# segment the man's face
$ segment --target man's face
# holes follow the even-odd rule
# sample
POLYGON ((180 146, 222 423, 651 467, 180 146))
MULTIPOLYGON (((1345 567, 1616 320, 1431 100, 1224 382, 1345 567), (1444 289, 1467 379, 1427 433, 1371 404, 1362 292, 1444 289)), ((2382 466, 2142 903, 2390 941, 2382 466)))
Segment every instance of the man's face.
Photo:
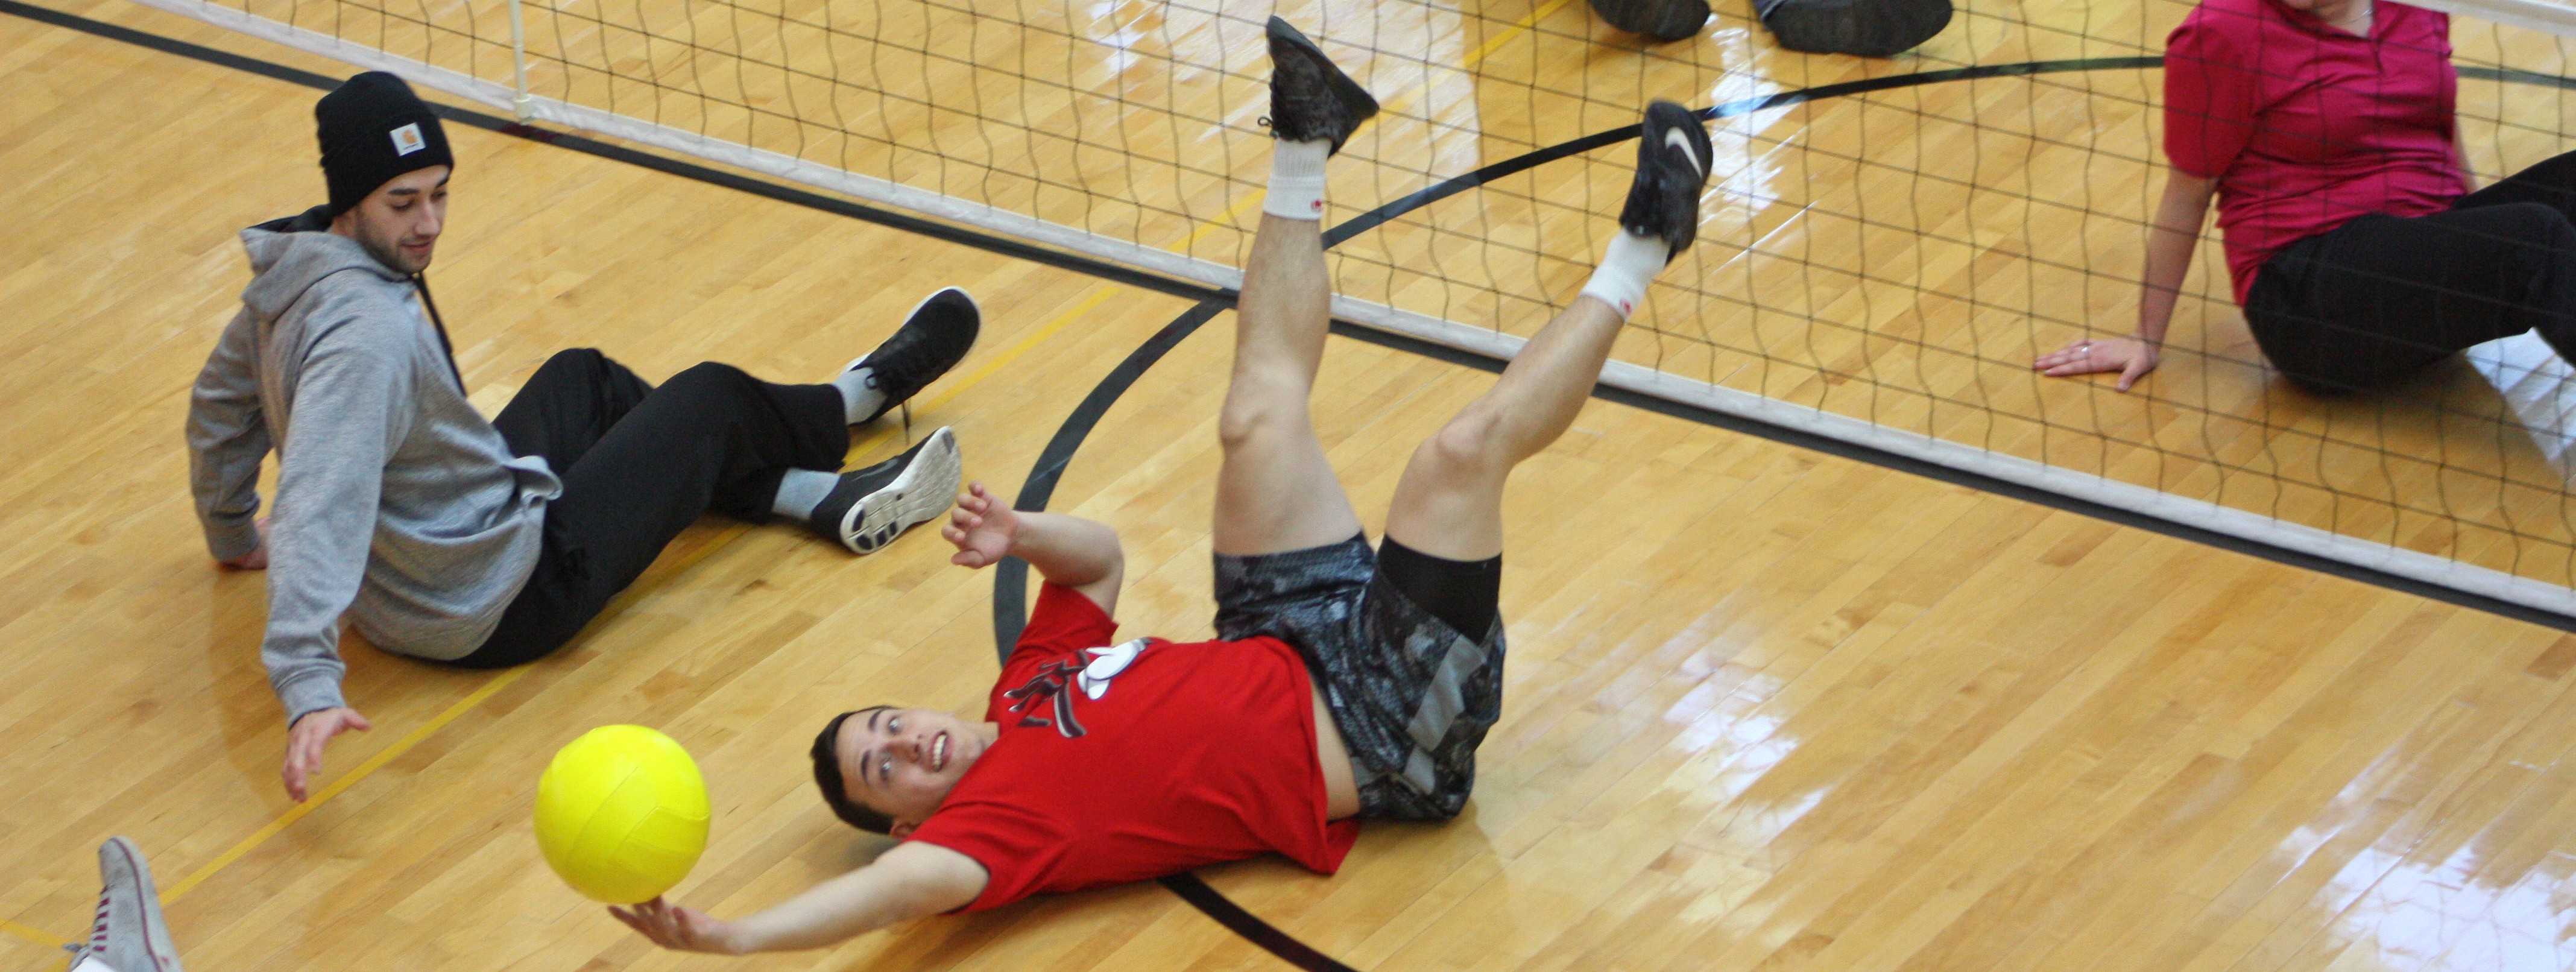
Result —
POLYGON ((358 204, 334 219, 332 231, 356 240, 381 263, 405 275, 418 274, 430 264, 436 242, 443 229, 450 167, 433 166, 404 174, 385 183, 358 204))
POLYGON ((937 710, 888 708, 867 711, 844 722, 835 746, 848 798, 884 813, 895 820, 891 834, 900 838, 929 817, 988 746, 982 726, 937 710))

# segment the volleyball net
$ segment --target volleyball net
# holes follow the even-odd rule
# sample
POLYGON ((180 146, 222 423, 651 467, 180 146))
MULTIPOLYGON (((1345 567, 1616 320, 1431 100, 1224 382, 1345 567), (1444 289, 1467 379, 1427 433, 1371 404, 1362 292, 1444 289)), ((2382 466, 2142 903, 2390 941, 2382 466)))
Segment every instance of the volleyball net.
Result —
MULTIPOLYGON (((2214 229, 2205 229, 2157 372, 2125 395, 2103 379, 2043 378, 2031 360, 2072 340, 2131 332, 2151 217, 2163 179, 2161 54, 2190 3, 1967 0, 1944 33, 1889 61, 1793 54, 1775 47, 1743 3, 1726 3, 1697 39, 1659 46, 1600 24, 1579 0, 1502 0, 1471 11, 1410 0, 1263 3, 1022 0, 136 0, 555 125, 620 138, 1214 287, 1238 286, 1268 170, 1266 16, 1288 17, 1377 95, 1386 110, 1336 157, 1327 201, 1339 318, 1481 354, 1506 356, 1576 294, 1605 242, 1633 172, 1633 124, 1649 98, 1707 109, 1717 152, 1699 243, 1658 278, 1603 377, 1618 387, 2545 611, 2576 617, 2576 522, 2567 499, 2576 417, 2569 367, 2530 336, 2482 346, 2381 393, 2314 396, 2279 379, 2247 336, 2214 229)), ((2437 0, 2451 15, 2462 141, 2482 182, 2568 150, 2576 11, 2545 0, 2437 0)))

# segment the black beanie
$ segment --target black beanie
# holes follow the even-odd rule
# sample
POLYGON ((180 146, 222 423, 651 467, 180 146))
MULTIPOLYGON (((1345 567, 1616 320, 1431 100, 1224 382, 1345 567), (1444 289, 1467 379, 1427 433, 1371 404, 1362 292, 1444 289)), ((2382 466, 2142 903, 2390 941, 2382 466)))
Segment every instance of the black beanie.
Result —
POLYGON ((352 208, 390 180, 415 170, 454 163, 439 120, 399 77, 385 72, 366 72, 353 77, 320 100, 315 109, 322 160, 329 192, 329 213, 335 217, 352 208))

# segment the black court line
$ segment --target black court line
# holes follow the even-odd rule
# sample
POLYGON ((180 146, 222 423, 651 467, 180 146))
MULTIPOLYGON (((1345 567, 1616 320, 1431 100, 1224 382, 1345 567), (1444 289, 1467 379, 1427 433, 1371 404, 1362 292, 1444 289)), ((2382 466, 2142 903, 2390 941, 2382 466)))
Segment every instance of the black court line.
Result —
MULTIPOLYGON (((441 117, 481 128, 1163 293, 1200 300, 1124 359, 1075 409, 1041 453, 1013 507, 1043 510, 1072 457, 1109 407, 1170 349, 1236 301, 1237 292, 1183 282, 1029 244, 520 123, 475 111, 432 104, 441 117)), ((2562 630, 2576 631, 2576 620, 2370 570, 2263 545, 1834 440, 1596 384, 1595 397, 1795 446, 1931 478, 2562 630)), ((1853 94, 1954 81, 2075 71, 2162 67, 2158 56, 1989 65, 1876 78, 1746 99, 1697 111, 1705 120, 1853 94)), ((1411 211, 1501 177, 1637 137, 1637 125, 1601 132, 1480 168, 1396 200, 1333 227, 1324 236, 1328 248, 1411 211)), ((340 82, 327 76, 9 0, 0 0, 3 13, 326 91, 340 82)), ((1159 883, 1228 929, 1306 972, 1358 972, 1260 920, 1190 873, 1163 878, 1159 883)), ((1507 361, 1337 320, 1331 324, 1335 335, 1498 373, 1507 361)), ((1025 622, 1026 563, 1012 557, 996 567, 994 604, 997 650, 1005 654, 1025 622)), ((2576 79, 2504 69, 2462 68, 2464 77, 2576 89, 2576 79)))
MULTIPOLYGON (((479 111, 431 102, 429 108, 442 119, 784 202, 1171 295, 1200 300, 1225 298, 1232 292, 1183 281, 1003 237, 652 154, 566 132, 543 129, 479 111)), ((341 79, 11 0, 0 0, 0 12, 327 92, 341 85, 341 79)))
MULTIPOLYGON (((1871 78, 1739 100, 1695 111, 1705 121, 1843 96, 1947 82, 2095 70, 2161 68, 2161 56, 2042 61, 1968 67, 1871 78)), ((1639 125, 1630 125, 1585 136, 1494 163, 1389 202, 1328 230, 1323 241, 1326 249, 1430 203, 1540 165, 1633 139, 1639 134, 1639 125)))
POLYGON ((1308 972, 1359 972, 1283 932, 1237 905, 1191 872, 1158 878, 1159 883, 1225 927, 1283 960, 1308 972))
MULTIPOLYGON (((1201 301, 1168 324, 1127 356, 1078 404, 1043 449, 1013 503, 1015 510, 1043 511, 1071 458, 1111 405, 1176 344, 1235 303, 1231 297, 1201 301)), ((994 625, 997 651, 1005 660, 1026 622, 1025 595, 1028 563, 1010 556, 995 566, 994 625)))
MULTIPOLYGON (((2246 540, 1820 436, 1595 383, 1592 397, 2099 519, 2562 630, 2576 631, 2576 619, 2246 540)), ((1071 412, 1035 462, 1013 508, 1042 512, 1076 452, 1110 406, 1169 350, 1233 303, 1232 294, 1196 304, 1131 353, 1071 412)), ((2088 70, 2161 68, 2161 57, 2136 57, 1997 65, 1872 79, 1738 101, 1698 111, 1703 118, 1714 119, 1843 95, 1940 82, 2088 70)), ((1327 249, 1416 209, 1512 173, 1636 138, 1641 127, 1633 125, 1598 133, 1489 165, 1403 197, 1328 229, 1323 238, 1327 249)), ((1305 972, 1358 972, 1244 910, 1191 873, 1160 878, 1163 885, 1224 926, 1305 972)), ((1027 563, 1008 557, 996 569, 993 605, 997 653, 1006 658, 1026 622, 1027 563)), ((1344 337, 1497 373, 1508 360, 1336 320, 1331 332, 1344 337)), ((2543 82, 2576 89, 2576 80, 2533 74, 2543 82)), ((2498 72, 2496 79, 2534 83, 2498 72)))

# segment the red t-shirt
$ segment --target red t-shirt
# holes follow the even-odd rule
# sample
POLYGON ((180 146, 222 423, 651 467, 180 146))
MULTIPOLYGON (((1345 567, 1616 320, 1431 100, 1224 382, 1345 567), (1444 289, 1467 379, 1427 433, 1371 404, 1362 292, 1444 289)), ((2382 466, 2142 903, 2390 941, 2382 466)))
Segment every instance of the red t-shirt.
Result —
POLYGON ((1318 873, 1333 874, 1357 837, 1357 820, 1329 823, 1307 670, 1295 649, 1274 638, 1180 644, 1149 639, 1110 648, 1117 624, 1087 597, 1070 588, 1047 584, 991 695, 985 718, 1000 725, 1000 737, 963 776, 937 812, 908 837, 964 853, 988 870, 989 883, 965 911, 997 907, 1035 893, 1067 891, 1152 878, 1274 851, 1318 873))
POLYGON ((2447 15, 2390 2, 2377 2, 2370 37, 2355 36, 2272 0, 2204 0, 2169 37, 2165 61, 2165 153, 2177 170, 2218 181, 2219 217, 2236 299, 2242 304, 2260 266, 2281 248, 2366 214, 2413 216, 2441 211, 2468 189, 2452 146, 2458 76, 2450 60, 2447 15))

